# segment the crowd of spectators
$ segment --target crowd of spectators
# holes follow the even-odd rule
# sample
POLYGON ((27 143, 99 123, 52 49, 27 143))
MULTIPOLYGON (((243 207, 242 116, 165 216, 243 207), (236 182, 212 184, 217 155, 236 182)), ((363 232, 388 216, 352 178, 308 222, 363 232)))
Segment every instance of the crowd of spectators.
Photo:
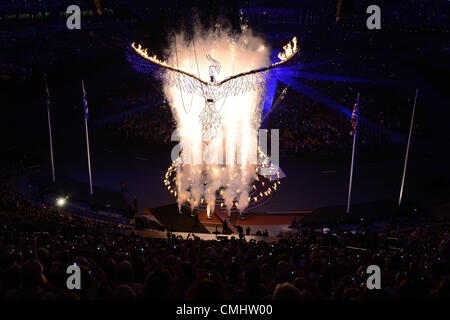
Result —
POLYGON ((379 231, 364 229, 353 232, 319 234, 312 228, 304 227, 286 234, 277 243, 247 241, 239 239, 207 241, 198 238, 184 239, 168 234, 166 239, 144 238, 117 225, 95 221, 73 215, 61 209, 40 207, 18 198, 3 190, 0 205, 0 295, 2 299, 18 300, 23 299, 76 300, 121 299, 131 300, 150 299, 225 299, 328 300, 403 299, 448 299, 450 292, 449 246, 448 237, 450 226, 448 221, 421 221, 379 231), (366 267, 374 264, 381 268, 381 290, 368 290, 366 286, 366 267), (66 268, 75 263, 81 268, 81 289, 68 290, 66 268))
POLYGON ((269 116, 269 128, 280 128, 280 152, 287 154, 325 152, 335 152, 349 147, 349 142, 350 122, 343 116, 331 117, 331 114, 323 112, 319 105, 302 105, 302 101, 291 101, 286 99, 284 103, 280 104, 269 116))
MULTIPOLYGON (((351 150, 352 144, 352 139, 350 135, 351 129, 351 122, 347 116, 333 112, 324 106, 304 96, 290 92, 290 95, 285 96, 280 103, 273 108, 268 117, 268 128, 280 128, 280 153, 287 154, 334 153, 351 150)), ((387 143, 386 137, 370 129, 361 121, 358 128, 358 133, 359 137, 358 142, 362 145, 369 148, 375 147, 381 143, 387 143)))
POLYGON ((112 132, 118 133, 127 141, 150 143, 150 144, 164 146, 170 143, 171 136, 176 127, 171 112, 170 107, 166 105, 145 105, 137 111, 124 113, 123 115, 107 121, 105 127, 112 132))
MULTIPOLYGON (((360 83, 356 86, 349 86, 346 82, 324 81, 309 79, 301 79, 307 84, 322 94, 330 98, 337 103, 348 108, 350 112, 356 100, 357 93, 361 93, 360 102, 360 108, 359 113, 371 121, 381 130, 387 130, 395 132, 407 133, 409 128, 414 97, 414 91, 400 88, 394 85, 368 84, 360 83)), ((423 129, 419 118, 416 122, 415 129, 420 134, 423 129)), ((358 68, 359 73, 362 68, 358 68)))

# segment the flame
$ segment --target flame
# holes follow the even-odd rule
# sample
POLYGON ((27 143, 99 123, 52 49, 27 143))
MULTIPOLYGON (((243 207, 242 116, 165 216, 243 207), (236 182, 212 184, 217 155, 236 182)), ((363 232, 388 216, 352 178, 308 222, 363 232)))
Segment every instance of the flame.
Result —
POLYGON ((148 50, 141 47, 140 43, 137 47, 134 42, 131 45, 132 48, 140 55, 144 58, 149 60, 152 62, 160 65, 169 66, 165 61, 158 59, 159 58, 155 55, 151 56, 148 55, 148 50))
POLYGON ((288 44, 283 47, 284 51, 279 53, 278 56, 278 58, 282 61, 284 61, 290 58, 295 54, 298 52, 297 42, 297 38, 295 36, 288 44))

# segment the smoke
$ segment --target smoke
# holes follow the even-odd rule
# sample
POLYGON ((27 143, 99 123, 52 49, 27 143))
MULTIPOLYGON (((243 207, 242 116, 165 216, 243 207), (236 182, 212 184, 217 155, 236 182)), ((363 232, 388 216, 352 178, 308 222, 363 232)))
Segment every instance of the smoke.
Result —
MULTIPOLYGON (((221 124, 215 138, 208 142, 203 141, 201 123, 199 116, 205 106, 205 97, 191 94, 167 83, 164 87, 165 95, 170 103, 182 146, 185 164, 177 168, 176 176, 177 186, 176 195, 179 206, 186 201, 194 208, 205 201, 213 211, 217 192, 223 197, 229 213, 234 203, 241 212, 248 206, 249 186, 256 177, 257 160, 257 134, 261 120, 261 100, 265 93, 259 90, 215 101, 215 106, 221 116, 221 124)), ((270 49, 261 37, 254 36, 249 28, 237 34, 217 26, 212 30, 206 30, 196 27, 192 36, 181 33, 175 34, 166 53, 169 64, 197 76, 206 81, 210 81, 212 73, 217 82, 236 74, 265 66, 270 64, 270 49), (219 64, 221 69, 217 74, 219 64)))

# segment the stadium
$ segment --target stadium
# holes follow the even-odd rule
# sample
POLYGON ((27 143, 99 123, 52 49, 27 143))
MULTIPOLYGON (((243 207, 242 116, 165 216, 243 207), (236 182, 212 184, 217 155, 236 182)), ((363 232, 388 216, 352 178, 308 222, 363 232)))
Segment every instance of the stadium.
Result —
POLYGON ((0 300, 85 301, 95 300, 170 301, 174 315, 207 311, 177 303, 228 301, 227 312, 239 310, 229 301, 263 302, 265 311, 279 300, 313 302, 383 300, 448 300, 450 296, 450 188, 448 120, 450 116, 448 82, 442 77, 450 73, 448 38, 450 31, 448 1, 379 1, 375 8, 366 0, 209 1, 199 0, 154 2, 111 0, 38 1, 6 0, 0 6, 0 71, 3 137, 0 178, 0 300))

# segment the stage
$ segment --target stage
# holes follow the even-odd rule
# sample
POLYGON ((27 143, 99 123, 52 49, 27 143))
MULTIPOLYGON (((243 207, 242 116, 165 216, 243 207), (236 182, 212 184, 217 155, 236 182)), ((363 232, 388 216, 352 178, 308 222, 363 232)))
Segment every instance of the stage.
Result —
MULTIPOLYGON (((285 226, 295 219, 303 223, 344 222, 349 218, 364 219, 364 211, 375 211, 372 203, 390 203, 381 207, 390 208, 398 196, 404 153, 395 145, 381 153, 362 153, 356 158, 352 199, 352 213, 346 216, 344 206, 347 199, 349 164, 349 155, 333 155, 319 154, 311 156, 281 158, 280 165, 286 176, 268 201, 261 206, 245 212, 246 220, 240 220, 237 213, 231 216, 232 224, 246 229, 247 225, 259 226, 262 231, 270 225, 285 226)), ((170 153, 166 151, 153 152, 144 148, 138 148, 96 138, 93 143, 92 164, 94 188, 94 196, 90 198, 86 164, 78 149, 71 148, 67 145, 64 151, 58 155, 56 185, 51 187, 52 194, 69 193, 73 201, 88 203, 92 202, 120 211, 134 206, 133 197, 137 198, 138 214, 144 214, 145 210, 166 212, 158 208, 168 207, 174 215, 169 214, 161 223, 170 229, 171 217, 179 216, 174 197, 167 190, 163 183, 165 171, 170 163, 170 153), (121 182, 125 182, 126 192, 121 191, 121 182)), ((449 200, 449 179, 444 156, 445 151, 425 149, 420 150, 417 145, 411 155, 406 181, 405 200, 414 200, 414 205, 433 211, 434 207, 445 205, 449 200)), ((44 162, 32 172, 33 180, 41 185, 51 185, 48 163, 44 162)), ((216 226, 222 227, 222 221, 206 221, 197 232, 214 232, 216 226)), ((184 216, 190 216, 189 210, 184 209, 184 216)), ((194 231, 183 227, 179 231, 194 231)), ((274 228, 281 231, 287 228, 274 228)))

